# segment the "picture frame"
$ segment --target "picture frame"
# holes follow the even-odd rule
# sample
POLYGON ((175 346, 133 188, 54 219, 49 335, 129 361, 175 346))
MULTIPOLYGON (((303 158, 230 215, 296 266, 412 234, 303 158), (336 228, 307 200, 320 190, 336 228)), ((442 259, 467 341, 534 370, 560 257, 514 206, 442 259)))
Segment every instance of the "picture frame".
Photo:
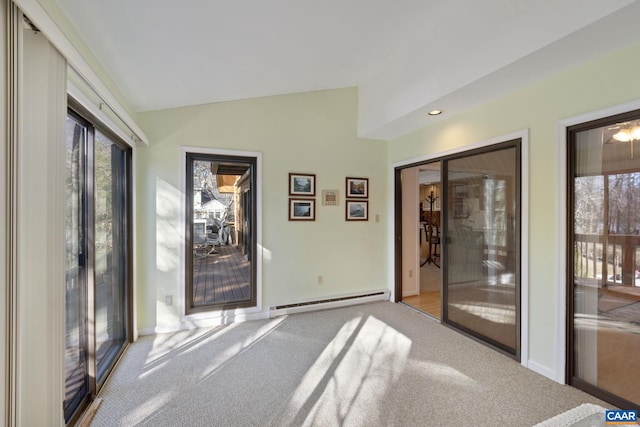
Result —
POLYGON ((293 173, 289 173, 289 196, 305 196, 314 197, 316 194, 316 174, 293 173))
POLYGON ((345 204, 346 208, 345 217, 346 221, 368 221, 368 201, 362 200, 347 200, 345 204))
POLYGON ((452 201, 453 218, 465 218, 468 216, 466 213, 465 207, 464 200, 460 198, 457 198, 452 201))
POLYGON ((464 185, 454 185, 453 189, 454 189, 453 193, 453 197, 460 198, 464 198, 468 196, 468 190, 467 185, 462 184, 464 185))
POLYGON ((337 206, 339 203, 338 199, 339 191, 337 190, 322 190, 322 205, 325 206, 337 206))
POLYGON ((368 178, 348 177, 346 179, 346 198, 368 198, 368 178))
POLYGON ((289 210, 289 221, 315 221, 315 199, 302 199, 290 198, 288 212, 289 210))

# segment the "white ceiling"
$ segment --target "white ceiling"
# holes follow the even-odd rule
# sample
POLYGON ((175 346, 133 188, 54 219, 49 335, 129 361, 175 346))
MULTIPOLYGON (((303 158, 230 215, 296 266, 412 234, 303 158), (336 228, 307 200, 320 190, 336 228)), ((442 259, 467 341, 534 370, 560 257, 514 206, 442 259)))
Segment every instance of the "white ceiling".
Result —
POLYGON ((554 72, 640 40, 640 33, 635 22, 640 14, 640 0, 453 0, 438 2, 430 0, 184 0, 180 2, 161 0, 38 0, 42 3, 55 1, 137 111, 144 111, 281 94, 354 86, 359 87, 360 104, 359 133, 363 136, 388 139, 426 125, 425 110, 437 106, 451 114, 554 72))

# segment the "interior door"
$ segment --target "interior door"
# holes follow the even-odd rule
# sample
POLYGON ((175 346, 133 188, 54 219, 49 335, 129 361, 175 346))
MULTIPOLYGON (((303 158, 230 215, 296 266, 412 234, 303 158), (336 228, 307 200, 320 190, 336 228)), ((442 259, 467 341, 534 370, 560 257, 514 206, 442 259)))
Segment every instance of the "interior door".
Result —
POLYGON ((444 203, 443 214, 444 241, 443 258, 443 322, 492 345, 519 360, 520 352, 520 139, 457 155, 443 160, 444 203))

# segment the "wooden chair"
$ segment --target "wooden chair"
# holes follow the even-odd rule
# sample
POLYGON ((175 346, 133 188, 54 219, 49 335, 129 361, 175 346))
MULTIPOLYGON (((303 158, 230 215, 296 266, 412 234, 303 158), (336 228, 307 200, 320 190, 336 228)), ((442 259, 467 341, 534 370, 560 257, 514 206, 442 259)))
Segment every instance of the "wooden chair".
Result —
POLYGON ((440 268, 440 265, 437 259, 440 257, 439 249, 440 247, 440 234, 438 225, 429 223, 425 223, 424 225, 427 244, 428 246, 428 251, 427 258, 422 262, 421 267, 428 263, 430 264, 433 263, 436 267, 440 268))

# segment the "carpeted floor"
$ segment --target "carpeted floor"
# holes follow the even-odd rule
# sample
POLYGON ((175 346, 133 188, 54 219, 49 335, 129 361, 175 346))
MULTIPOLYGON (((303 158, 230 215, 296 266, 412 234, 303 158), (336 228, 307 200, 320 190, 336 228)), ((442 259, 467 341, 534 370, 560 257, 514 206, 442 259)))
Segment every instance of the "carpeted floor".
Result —
POLYGON ((523 367, 516 362, 400 304, 383 302, 225 326, 144 337, 130 347, 101 394, 103 401, 91 426, 304 426, 530 426, 584 403, 608 405, 574 388, 558 384, 523 367))

